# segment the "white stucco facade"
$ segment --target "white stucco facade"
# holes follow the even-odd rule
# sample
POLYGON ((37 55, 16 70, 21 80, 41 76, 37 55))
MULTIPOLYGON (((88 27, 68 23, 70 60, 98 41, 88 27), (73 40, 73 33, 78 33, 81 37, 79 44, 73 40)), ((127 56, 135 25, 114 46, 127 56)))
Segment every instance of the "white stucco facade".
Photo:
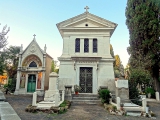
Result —
MULTIPOLYGON (((59 73, 59 88, 60 90, 64 90, 64 86, 67 85, 76 85, 82 86, 81 81, 83 73, 79 72, 82 70, 90 71, 91 69, 91 73, 85 73, 84 77, 85 79, 85 86, 91 86, 91 90, 87 92, 92 93, 97 93, 97 88, 98 90, 100 86, 108 86, 108 87, 111 91, 115 91, 114 76, 113 64, 114 58, 113 59, 111 55, 110 52, 110 38, 115 29, 117 25, 117 24, 114 23, 94 15, 89 13, 90 12, 86 12, 84 13, 72 18, 57 24, 57 26, 63 39, 63 50, 62 55, 58 58, 60 62, 59 73), (79 46, 80 47, 78 53, 76 50, 76 41, 77 37, 80 41, 79 46), (93 39, 96 39, 96 51, 97 52, 93 51, 93 41, 94 43, 93 39), (88 44, 87 52, 84 50, 86 47, 84 42, 84 38, 88 40, 87 46, 88 44), (87 83, 87 78, 92 79, 91 82, 87 83), (86 76, 91 76, 90 78, 86 76)), ((82 93, 87 93, 86 92, 82 91, 82 93)))

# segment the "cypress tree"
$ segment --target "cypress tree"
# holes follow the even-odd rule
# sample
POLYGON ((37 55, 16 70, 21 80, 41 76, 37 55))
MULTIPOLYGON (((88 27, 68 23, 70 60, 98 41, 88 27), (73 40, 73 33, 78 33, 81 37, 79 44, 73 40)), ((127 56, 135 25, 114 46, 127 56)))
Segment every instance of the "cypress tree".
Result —
POLYGON ((160 56, 160 8, 160 0, 128 0, 125 14, 127 19, 126 20, 126 24, 129 30, 130 38, 129 42, 130 46, 128 49, 128 51, 130 55, 130 60, 129 60, 131 64, 130 64, 132 68, 141 67, 142 69, 146 69, 150 71, 154 80, 154 89, 160 91, 159 82, 158 80, 159 76, 160 56))

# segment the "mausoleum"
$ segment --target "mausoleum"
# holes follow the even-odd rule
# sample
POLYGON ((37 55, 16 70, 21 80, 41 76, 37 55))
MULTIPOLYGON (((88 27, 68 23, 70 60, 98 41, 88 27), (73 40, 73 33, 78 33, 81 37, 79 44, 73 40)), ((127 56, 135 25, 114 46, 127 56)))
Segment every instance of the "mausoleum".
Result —
POLYGON ((77 84, 81 87, 81 89, 80 93, 96 93, 100 86, 107 86, 111 91, 115 91, 115 80, 113 67, 114 57, 113 59, 110 53, 110 39, 113 33, 117 26, 117 24, 97 16, 92 14, 88 12, 89 7, 85 7, 86 11, 83 13, 72 18, 66 20, 57 24, 58 29, 63 39, 63 50, 62 55, 58 58, 60 62, 59 71, 59 79, 58 77, 59 85, 59 90, 64 90, 66 85, 71 85, 73 86, 77 84))
POLYGON ((51 67, 52 57, 46 53, 46 46, 45 44, 43 51, 40 47, 36 41, 35 36, 34 34, 34 37, 32 41, 24 51, 22 45, 21 48, 19 55, 19 61, 17 73, 16 89, 14 94, 16 95, 21 94, 31 94, 36 91, 38 95, 42 95, 44 94, 44 90, 47 90, 49 85, 49 75, 51 71, 51 67))

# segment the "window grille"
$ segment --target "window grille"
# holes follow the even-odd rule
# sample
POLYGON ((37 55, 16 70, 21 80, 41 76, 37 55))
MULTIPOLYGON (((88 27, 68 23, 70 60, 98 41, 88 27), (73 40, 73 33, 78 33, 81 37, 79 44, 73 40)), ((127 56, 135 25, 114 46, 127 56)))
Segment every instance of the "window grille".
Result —
POLYGON ((76 38, 75 43, 75 52, 80 52, 80 39, 78 38, 76 38))
POLYGON ((93 39, 93 53, 96 53, 97 51, 97 39, 93 39))
POLYGON ((30 67, 37 67, 37 64, 33 61, 32 61, 29 66, 30 67))
POLYGON ((84 52, 89 52, 89 39, 85 38, 84 41, 84 52))

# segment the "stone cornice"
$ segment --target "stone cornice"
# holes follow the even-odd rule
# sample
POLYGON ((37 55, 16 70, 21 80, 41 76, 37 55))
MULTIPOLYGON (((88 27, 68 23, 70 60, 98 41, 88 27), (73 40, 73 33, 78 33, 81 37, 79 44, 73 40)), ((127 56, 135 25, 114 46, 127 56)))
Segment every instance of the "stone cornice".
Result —
POLYGON ((74 23, 78 21, 83 20, 85 18, 87 18, 95 21, 99 23, 105 24, 106 26, 110 26, 114 28, 118 25, 117 24, 105 19, 92 14, 88 12, 85 12, 85 13, 78 15, 74 17, 61 22, 57 24, 57 26, 58 28, 63 27, 69 24, 74 23))
POLYGON ((110 32, 110 34, 111 36, 117 26, 117 24, 102 18, 92 14, 88 12, 86 12, 84 13, 69 19, 61 22, 57 24, 56 24, 62 37, 63 37, 64 33, 64 30, 70 30, 68 29, 77 30, 99 30, 97 29, 102 30, 100 29, 105 30, 109 30, 110 32), (95 22, 96 23, 101 24, 104 26, 102 27, 90 27, 92 28, 88 27, 72 27, 69 25, 75 24, 77 22, 84 21, 82 20, 87 19, 95 22))
POLYGON ((103 57, 71 57, 72 60, 79 61, 98 61, 103 57))

